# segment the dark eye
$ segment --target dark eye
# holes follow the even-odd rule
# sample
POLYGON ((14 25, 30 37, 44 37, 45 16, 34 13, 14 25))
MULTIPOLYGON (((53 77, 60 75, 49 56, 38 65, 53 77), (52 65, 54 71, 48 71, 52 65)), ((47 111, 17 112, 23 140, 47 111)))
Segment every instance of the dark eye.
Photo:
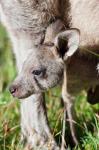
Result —
POLYGON ((41 74, 42 72, 42 70, 33 70, 32 74, 37 75, 37 76, 41 74))

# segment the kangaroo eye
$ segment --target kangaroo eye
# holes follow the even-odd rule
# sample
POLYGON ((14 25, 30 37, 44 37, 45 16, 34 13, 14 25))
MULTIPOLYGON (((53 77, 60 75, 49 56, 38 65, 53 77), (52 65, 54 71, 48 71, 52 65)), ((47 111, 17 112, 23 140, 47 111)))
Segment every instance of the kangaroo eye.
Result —
POLYGON ((32 73, 33 75, 40 76, 44 76, 46 72, 46 68, 42 68, 38 70, 33 70, 32 73))
POLYGON ((42 72, 42 70, 33 70, 32 74, 37 75, 37 76, 41 74, 42 72))

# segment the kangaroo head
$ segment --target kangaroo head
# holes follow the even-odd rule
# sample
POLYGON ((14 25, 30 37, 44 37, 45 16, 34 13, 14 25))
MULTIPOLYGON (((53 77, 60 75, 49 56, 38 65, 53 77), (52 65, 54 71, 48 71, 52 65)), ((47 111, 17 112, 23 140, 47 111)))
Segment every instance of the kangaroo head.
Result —
MULTIPOLYGON (((68 57, 69 57, 77 50, 79 43, 79 31, 76 29, 72 29, 60 32, 61 33, 56 34, 52 34, 51 32, 58 33, 54 31, 53 31, 51 26, 51 30, 50 31, 50 27, 47 31, 45 38, 45 42, 37 47, 34 48, 29 55, 27 60, 24 63, 21 71, 18 76, 15 80, 10 87, 10 91, 14 97, 23 98, 25 98, 33 94, 37 93, 42 92, 57 85, 58 84, 62 81, 64 65, 63 61, 66 61, 68 57), (50 35, 53 37, 48 40, 49 39, 48 36, 50 35), (55 37, 52 36, 55 35, 55 37)), ((55 27, 56 26, 52 27, 55 28, 55 27)), ((58 30, 57 27, 56 30, 58 30)))

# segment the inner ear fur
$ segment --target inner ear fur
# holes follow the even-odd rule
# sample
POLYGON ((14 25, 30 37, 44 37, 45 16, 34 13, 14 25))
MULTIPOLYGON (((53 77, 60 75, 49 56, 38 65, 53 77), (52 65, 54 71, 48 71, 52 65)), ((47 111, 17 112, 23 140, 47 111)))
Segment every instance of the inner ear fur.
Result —
POLYGON ((72 28, 73 29, 66 30, 62 32, 59 33, 56 37, 54 41, 55 46, 57 49, 57 51, 60 57, 64 60, 65 60, 69 57, 73 55, 75 53, 79 46, 80 37, 80 33, 78 29, 72 28))

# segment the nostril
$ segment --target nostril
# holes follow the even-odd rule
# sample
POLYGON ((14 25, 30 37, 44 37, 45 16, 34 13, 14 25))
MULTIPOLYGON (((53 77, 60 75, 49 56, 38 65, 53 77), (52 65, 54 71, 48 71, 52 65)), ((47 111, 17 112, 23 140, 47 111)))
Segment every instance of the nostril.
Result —
POLYGON ((10 87, 10 89, 9 89, 12 95, 13 94, 16 92, 17 88, 15 87, 10 87))

